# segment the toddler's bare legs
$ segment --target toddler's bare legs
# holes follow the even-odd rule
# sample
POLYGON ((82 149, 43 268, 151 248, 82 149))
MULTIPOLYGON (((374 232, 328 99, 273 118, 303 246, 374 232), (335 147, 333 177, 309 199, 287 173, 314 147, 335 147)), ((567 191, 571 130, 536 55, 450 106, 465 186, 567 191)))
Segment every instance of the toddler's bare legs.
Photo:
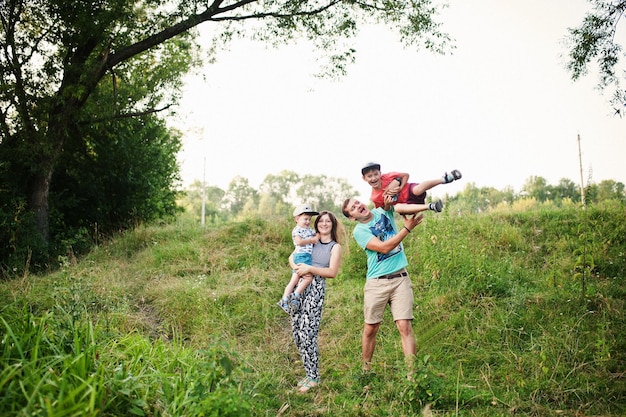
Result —
POLYGON ((293 272, 290 280, 286 287, 285 287, 283 295, 283 299, 286 299, 290 294, 294 292, 294 289, 298 283, 300 279, 300 277, 296 274, 298 273, 293 272))
POLYGON ((288 313, 293 316, 299 309, 302 298, 303 293, 312 281, 312 274, 305 274, 302 278, 298 284, 293 294, 291 294, 287 300, 288 308, 288 313))
POLYGON ((302 280, 299 283, 294 292, 300 294, 302 294, 310 284, 312 281, 312 276, 311 274, 307 274, 302 276, 302 280))

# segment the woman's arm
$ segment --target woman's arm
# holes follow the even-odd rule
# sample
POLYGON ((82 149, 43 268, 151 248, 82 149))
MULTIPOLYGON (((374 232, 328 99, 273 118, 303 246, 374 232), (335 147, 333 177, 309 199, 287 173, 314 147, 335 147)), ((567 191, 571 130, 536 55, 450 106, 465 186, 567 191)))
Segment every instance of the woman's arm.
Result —
MULTIPOLYGON (((336 243, 333 247, 331 251, 331 255, 329 265, 328 267, 317 267, 309 265, 301 264, 298 265, 294 268, 297 272, 299 276, 309 274, 317 275, 326 278, 335 278, 339 271, 341 265, 342 257, 342 249, 340 244, 336 243)), ((290 262, 292 262, 291 257, 290 258, 290 262)))

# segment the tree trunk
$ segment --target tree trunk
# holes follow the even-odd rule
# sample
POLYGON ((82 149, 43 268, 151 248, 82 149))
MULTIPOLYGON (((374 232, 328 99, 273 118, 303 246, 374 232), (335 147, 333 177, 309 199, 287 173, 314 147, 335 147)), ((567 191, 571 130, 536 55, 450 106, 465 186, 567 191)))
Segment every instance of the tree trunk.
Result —
POLYGON ((42 240, 45 244, 47 246, 49 242, 49 193, 52 174, 52 168, 41 169, 37 174, 36 173, 29 186, 28 195, 28 200, 29 206, 33 213, 35 218, 37 229, 40 233, 42 240))
MULTIPOLYGON (((38 168, 32 175, 28 184, 27 196, 29 207, 35 217, 36 227, 40 234, 41 239, 47 249, 49 242, 49 218, 50 214, 49 199, 50 186, 54 170, 59 157, 61 155, 65 141, 69 117, 54 116, 50 118, 48 131, 42 139, 41 153, 37 159, 39 161, 38 168)), ((65 110, 70 106, 59 106, 57 111, 51 114, 71 114, 65 110)))

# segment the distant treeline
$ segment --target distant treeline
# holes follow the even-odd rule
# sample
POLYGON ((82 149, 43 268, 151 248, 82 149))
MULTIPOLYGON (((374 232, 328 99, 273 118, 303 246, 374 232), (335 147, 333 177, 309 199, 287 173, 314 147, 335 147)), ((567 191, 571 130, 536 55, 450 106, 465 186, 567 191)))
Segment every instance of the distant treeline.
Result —
POLYGON ((582 204, 583 195, 586 204, 592 204, 609 201, 615 201, 622 204, 626 203, 625 184, 611 180, 604 180, 598 183, 590 183, 583 188, 567 178, 561 179, 557 185, 550 185, 544 177, 534 176, 526 180, 520 192, 516 192, 510 187, 500 190, 490 187, 476 187, 473 183, 468 183, 463 191, 446 199, 449 205, 453 205, 456 210, 475 212, 483 212, 492 209, 511 207, 520 209, 536 204, 550 204, 559 207, 563 205, 582 204))
MULTIPOLYGON (((328 209, 340 214, 342 201, 348 196, 356 195, 356 191, 343 179, 321 176, 302 176, 290 171, 284 171, 279 174, 267 176, 258 189, 254 189, 246 178, 235 176, 226 190, 213 186, 205 186, 203 195, 203 184, 199 181, 194 182, 185 190, 180 202, 184 206, 186 215, 193 217, 195 221, 201 222, 203 197, 206 224, 217 224, 241 216, 257 215, 266 216, 290 216, 291 210, 295 203, 306 201, 318 209, 328 209)), ((444 199, 447 209, 462 213, 474 213, 503 208, 523 208, 541 204, 548 204, 556 206, 581 204, 583 194, 587 205, 605 201, 615 201, 622 204, 626 202, 625 187, 623 183, 610 180, 604 180, 597 184, 591 183, 582 190, 580 186, 568 179, 561 179, 557 185, 550 185, 544 178, 533 176, 526 181, 521 191, 517 193, 511 186, 501 190, 491 187, 478 187, 473 183, 468 183, 462 191, 454 195, 445 195, 444 199)))

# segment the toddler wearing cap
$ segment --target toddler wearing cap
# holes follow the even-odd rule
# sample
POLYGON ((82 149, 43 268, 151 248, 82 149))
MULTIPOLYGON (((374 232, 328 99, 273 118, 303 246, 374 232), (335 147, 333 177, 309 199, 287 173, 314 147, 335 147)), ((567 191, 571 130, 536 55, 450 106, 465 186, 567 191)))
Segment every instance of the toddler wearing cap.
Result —
MULTIPOLYGON (((296 225, 292 230, 292 238, 294 245, 293 260, 295 264, 304 264, 311 265, 311 257, 313 245, 318 242, 319 238, 314 229, 310 228, 311 220, 311 216, 320 214, 315 211, 307 204, 303 204, 295 208, 293 214, 296 225)), ((312 276, 306 275, 301 278, 295 271, 292 271, 291 279, 285 288, 283 296, 277 304, 287 313, 292 315, 298 310, 302 293, 304 292, 312 280, 312 276)))

